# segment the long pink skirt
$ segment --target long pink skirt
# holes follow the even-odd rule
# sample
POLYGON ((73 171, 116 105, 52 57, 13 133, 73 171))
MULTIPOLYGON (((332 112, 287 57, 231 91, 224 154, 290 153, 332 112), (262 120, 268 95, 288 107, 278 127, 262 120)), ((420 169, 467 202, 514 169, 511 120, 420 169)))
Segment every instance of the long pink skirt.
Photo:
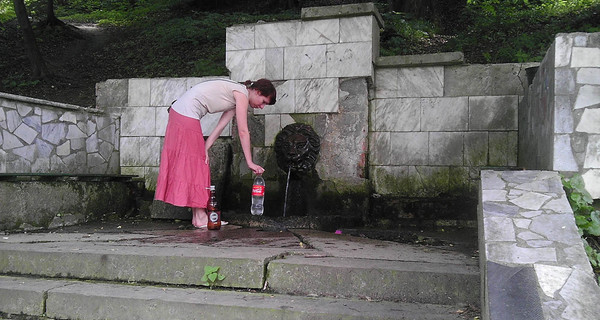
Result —
POLYGON ((205 208, 209 197, 210 175, 210 167, 206 164, 205 143, 203 133, 199 120, 184 116, 171 109, 169 113, 169 118, 166 130, 164 143, 161 155, 155 198, 162 201, 181 207, 205 208))

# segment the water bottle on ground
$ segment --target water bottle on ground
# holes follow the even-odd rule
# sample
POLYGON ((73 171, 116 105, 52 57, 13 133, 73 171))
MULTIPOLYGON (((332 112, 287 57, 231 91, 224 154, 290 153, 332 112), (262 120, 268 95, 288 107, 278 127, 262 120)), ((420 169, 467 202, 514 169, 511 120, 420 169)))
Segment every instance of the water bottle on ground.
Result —
POLYGON ((218 209, 218 203, 217 205, 215 186, 211 184, 210 189, 210 195, 206 210, 208 217, 207 229, 212 230, 219 230, 221 226, 221 213, 218 209))
POLYGON ((264 210, 263 204, 264 200, 265 190, 265 183, 264 179, 261 174, 258 174, 254 180, 252 190, 252 196, 251 215, 262 215, 264 210))

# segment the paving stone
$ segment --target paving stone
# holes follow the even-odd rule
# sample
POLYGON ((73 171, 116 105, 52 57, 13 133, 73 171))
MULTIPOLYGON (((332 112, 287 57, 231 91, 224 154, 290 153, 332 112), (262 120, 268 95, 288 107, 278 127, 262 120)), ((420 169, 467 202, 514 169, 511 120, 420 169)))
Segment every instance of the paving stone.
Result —
POLYGON ((540 320, 544 319, 540 301, 537 292, 537 282, 534 270, 530 267, 511 267, 491 262, 487 262, 488 275, 489 299, 489 309, 490 319, 499 320, 513 320, 517 319, 540 320))
POLYGON ((551 197, 546 195, 534 192, 528 192, 518 198, 508 201, 513 203, 522 208, 532 210, 536 210, 540 209, 547 200, 551 199, 551 197))
POLYGON ((549 297, 554 297, 556 292, 561 289, 571 274, 573 269, 564 267, 547 265, 541 264, 535 264, 534 267, 538 280, 540 286, 543 292, 549 297))

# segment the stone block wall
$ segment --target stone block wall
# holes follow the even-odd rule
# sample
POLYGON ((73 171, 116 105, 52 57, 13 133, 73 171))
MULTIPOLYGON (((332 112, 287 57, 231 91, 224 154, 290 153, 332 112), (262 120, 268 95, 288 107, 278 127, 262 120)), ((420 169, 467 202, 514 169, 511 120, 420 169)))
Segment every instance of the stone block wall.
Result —
POLYGON ((527 93, 527 102, 520 115, 520 165, 527 168, 561 171, 567 173, 577 172, 582 174, 587 189, 595 199, 600 198, 600 33, 575 33, 571 34, 559 34, 543 60, 527 93))
POLYGON ((120 173, 119 160, 119 118, 108 113, 93 109, 8 94, 0 93, 0 173, 61 173, 96 174, 116 174, 120 173))
POLYGON ((517 165, 518 109, 524 94, 525 72, 526 64, 464 65, 461 53, 445 53, 441 54, 406 57, 387 57, 380 59, 375 69, 375 81, 374 96, 371 104, 370 145, 370 175, 376 191, 381 194, 396 194, 412 197, 434 197, 438 195, 468 192, 475 189, 475 183, 481 167, 513 167, 517 165))
MULTIPOLYGON (((122 174, 136 175, 144 178, 147 187, 150 191, 155 189, 162 146, 168 118, 167 108, 188 89, 199 83, 216 77, 186 78, 123 79, 109 80, 97 84, 97 108, 121 115, 120 128, 120 166, 122 174)), ((222 113, 206 115, 201 121, 204 133, 207 137, 216 125, 222 113)), ((227 137, 231 135, 231 127, 227 126, 220 136, 227 137)))
POLYGON ((549 171, 499 171, 483 170, 481 174, 478 214, 481 281, 482 319, 496 320, 501 319, 554 319, 586 320, 598 319, 600 291, 577 229, 573 213, 566 196, 558 173, 549 171))

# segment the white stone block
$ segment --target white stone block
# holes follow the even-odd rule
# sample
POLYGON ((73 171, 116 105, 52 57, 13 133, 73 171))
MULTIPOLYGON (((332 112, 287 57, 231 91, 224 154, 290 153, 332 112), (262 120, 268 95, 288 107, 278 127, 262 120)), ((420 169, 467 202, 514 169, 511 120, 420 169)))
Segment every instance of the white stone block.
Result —
POLYGON ((376 19, 372 16, 359 16, 357 17, 349 17, 340 19, 340 42, 373 42, 373 26, 374 28, 373 20, 376 19))
POLYGON ((67 141, 60 145, 56 147, 56 154, 59 156, 66 156, 70 154, 71 153, 70 142, 68 139, 67 141))
POLYGON ((571 56, 573 43, 573 39, 565 34, 560 36, 556 37, 554 45, 555 53, 555 59, 554 63, 555 67, 564 67, 569 66, 571 60, 571 56))
POLYGON ((428 144, 429 134, 425 132, 402 133, 392 132, 390 135, 391 144, 390 157, 387 163, 394 165, 424 165, 428 164, 428 144))
POLYGON ((244 81, 250 79, 257 79, 265 77, 266 69, 265 65, 266 61, 266 49, 258 49, 256 50, 252 50, 230 51, 226 52, 226 66, 230 72, 231 80, 238 81, 244 81))
POLYGON ((33 109, 33 108, 28 105, 21 103, 17 103, 17 110, 20 116, 24 117, 28 115, 33 109))
POLYGON ((59 117, 56 111, 44 109, 42 111, 42 123, 47 123, 55 120, 59 117))
POLYGON ((120 166, 136 166, 140 161, 140 137, 120 137, 120 166))
POLYGON ((432 165, 463 165, 463 133, 457 132, 431 132, 429 135, 429 139, 428 143, 429 147, 429 158, 428 163, 432 165))
POLYGON ((553 170, 560 171, 578 171, 579 168, 573 154, 570 141, 570 135, 554 135, 554 147, 553 166, 553 170))
POLYGON ((99 149, 99 145, 98 138, 96 134, 94 134, 87 138, 85 142, 86 150, 89 153, 97 152, 99 149))
POLYGON ((590 170, 588 170, 582 175, 583 181, 584 179, 585 188, 590 194, 594 199, 600 199, 600 169, 594 169, 590 170))
MULTIPOLYGON (((370 140, 372 148, 371 153, 371 161, 373 165, 392 165, 391 142, 391 132, 373 132, 370 136, 370 140)), ((426 136, 425 139, 426 142, 426 136)))
POLYGON ((281 120, 281 127, 284 128, 288 125, 295 123, 297 122, 289 115, 287 114, 282 114, 281 117, 280 122, 281 120))
POLYGON ((485 242, 508 241, 516 241, 514 225, 513 224, 512 219, 503 217, 488 217, 484 218, 485 234, 485 242))
POLYGON ((595 169, 600 168, 600 135, 588 135, 588 142, 586 150, 585 160, 584 164, 584 168, 591 168, 595 169))
POLYGON ((135 107, 133 108, 127 108, 123 111, 121 121, 121 136, 152 136, 155 132, 155 107, 135 107))
POLYGON ((276 135, 278 134, 281 129, 281 115, 265 115, 265 124, 264 128, 265 132, 265 140, 264 142, 265 146, 270 146, 274 145, 276 135))
POLYGON ((339 109, 339 80, 336 78, 327 78, 323 79, 301 80, 296 81, 295 93, 296 109, 296 113, 337 113, 339 109))
POLYGON ((270 49, 266 49, 265 56, 265 63, 266 61, 265 70, 265 78, 272 80, 284 80, 284 48, 272 48, 270 49))
POLYGON ((327 19, 323 20, 317 20, 301 21, 299 27, 299 31, 297 35, 297 45, 312 45, 338 43, 340 40, 340 24, 339 19, 327 19))
POLYGON ((582 132, 594 134, 600 134, 600 109, 592 109, 588 108, 584 110, 579 123, 576 128, 576 132, 582 132))
POLYGON ((398 72, 399 72, 397 68, 376 68, 375 71, 375 94, 376 98, 393 98, 398 97, 399 86, 398 83, 398 72))
POLYGON ((600 48, 588 47, 573 47, 572 52, 571 67, 575 68, 590 67, 600 67, 600 48))
MULTIPOLYGON (((223 113, 215 113, 213 114, 207 114, 201 118, 201 122, 200 120, 204 137, 205 136, 209 136, 212 132, 216 126, 222 114, 223 113)), ((223 137, 231 136, 231 120, 223 130, 219 136, 223 137)))
POLYGON ((575 104, 574 109, 578 109, 583 108, 594 105, 600 103, 600 86, 585 85, 580 88, 579 92, 578 92, 575 104))
POLYGON ((158 108, 154 108, 155 114, 156 124, 155 133, 152 135, 157 136, 164 137, 166 130, 166 126, 167 128, 169 114, 167 111, 167 107, 156 107, 158 108))
POLYGON ((150 97, 151 79, 128 79, 128 107, 146 106, 150 106, 150 97))
POLYGON ((569 277, 573 269, 557 266, 546 265, 540 264, 535 264, 534 267, 540 286, 542 290, 547 297, 554 298, 556 291, 560 290, 564 285, 569 277))
POLYGON ((518 96, 482 96, 480 97, 469 97, 469 130, 518 130, 518 96))
POLYGON ((170 106, 173 101, 177 99, 185 93, 187 89, 186 86, 187 82, 186 78, 176 78, 172 79, 151 79, 150 100, 150 106, 166 106, 166 107, 170 106))
POLYGON ((580 68, 577 73, 577 75, 576 82, 579 84, 583 84, 600 85, 600 66, 596 67, 598 68, 580 68))
POLYGON ((6 112, 7 122, 7 128, 10 132, 14 132, 18 126, 22 123, 22 118, 21 118, 16 110, 10 110, 6 112))
POLYGON ((327 72, 326 68, 327 64, 326 45, 316 45, 314 46, 288 47, 284 48, 284 79, 296 79, 319 78, 324 78, 327 72))
POLYGON ((359 76, 371 77, 373 73, 373 62, 371 43, 369 42, 357 42, 355 43, 351 43, 333 44, 327 45, 326 53, 327 59, 327 77, 357 77, 359 76))
POLYGON ((34 141, 38 134, 38 132, 32 128, 23 123, 15 130, 14 134, 28 144, 30 144, 34 141))
POLYGON ((569 96, 555 96, 554 121, 554 133, 573 133, 573 122, 572 105, 569 96))
POLYGON ((161 147, 161 141, 160 137, 139 137, 139 144, 140 142, 139 149, 140 154, 139 157, 139 162, 135 165, 146 166, 158 166, 160 161, 161 147))
MULTIPOLYGON (((26 160, 27 164, 30 166, 31 163, 35 160, 36 156, 35 152, 36 150, 36 146, 34 145, 25 145, 25 146, 13 149, 12 152, 16 155, 22 158, 20 159, 22 160, 26 160)), ((29 168, 27 172, 31 172, 29 168)))
POLYGON ((76 113, 67 111, 59 118, 60 121, 72 123, 77 123, 77 117, 76 113))
POLYGON ((78 126, 72 124, 68 126, 68 129, 66 137, 68 139, 79 139, 86 138, 87 136, 87 134, 81 130, 78 126))
POLYGON ((401 99, 378 99, 373 101, 374 109, 374 116, 373 120, 375 128, 375 131, 420 131, 421 113, 421 99, 417 98, 405 98, 401 99))
POLYGON ((398 70, 398 97, 440 97, 444 95, 444 67, 417 67, 415 68, 402 68, 398 70))
POLYGON ((468 118, 469 114, 468 99, 467 97, 450 97, 446 98, 425 98, 421 99, 421 108, 422 112, 421 117, 421 131, 464 131, 468 130, 468 118))
POLYGON ((254 49, 254 25, 237 25, 230 27, 226 28, 226 51, 242 50, 247 49, 254 49))
POLYGON ((299 27, 300 21, 284 21, 286 22, 281 22, 258 24, 255 25, 255 45, 257 49, 264 48, 285 47, 296 46, 296 33, 299 27))

